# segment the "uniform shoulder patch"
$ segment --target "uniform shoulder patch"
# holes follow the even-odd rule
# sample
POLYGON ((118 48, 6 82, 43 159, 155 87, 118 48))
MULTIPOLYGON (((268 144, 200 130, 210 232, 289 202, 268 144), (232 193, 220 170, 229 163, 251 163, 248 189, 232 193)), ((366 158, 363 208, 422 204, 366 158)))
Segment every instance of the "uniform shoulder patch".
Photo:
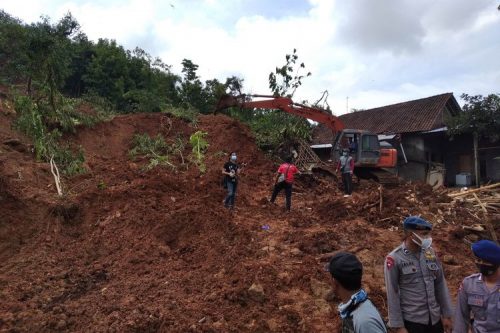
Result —
POLYGON ((394 267, 395 263, 394 258, 390 256, 387 256, 386 259, 386 263, 387 269, 391 270, 394 267))

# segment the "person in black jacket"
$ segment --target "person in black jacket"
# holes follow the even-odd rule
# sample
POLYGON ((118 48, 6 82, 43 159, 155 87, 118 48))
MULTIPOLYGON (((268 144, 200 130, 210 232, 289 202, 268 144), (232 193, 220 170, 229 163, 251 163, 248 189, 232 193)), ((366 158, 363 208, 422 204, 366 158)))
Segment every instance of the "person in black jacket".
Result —
POLYGON ((225 176, 224 182, 226 187, 227 187, 228 193, 224 201, 224 205, 226 208, 233 209, 234 207, 237 188, 238 182, 238 176, 240 172, 239 166, 236 162, 237 160, 237 156, 235 152, 232 152, 229 157, 229 160, 225 163, 223 167, 222 172, 225 176))

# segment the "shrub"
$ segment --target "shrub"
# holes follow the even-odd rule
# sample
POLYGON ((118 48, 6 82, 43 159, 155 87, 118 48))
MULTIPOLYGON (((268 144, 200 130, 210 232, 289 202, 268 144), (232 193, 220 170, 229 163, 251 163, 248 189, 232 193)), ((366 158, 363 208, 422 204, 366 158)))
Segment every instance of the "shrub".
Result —
POLYGON ((204 162, 204 154, 208 148, 209 145, 205 138, 207 134, 206 132, 198 131, 190 136, 190 143, 192 147, 191 161, 198 166, 200 172, 204 173, 206 170, 206 166, 204 162))

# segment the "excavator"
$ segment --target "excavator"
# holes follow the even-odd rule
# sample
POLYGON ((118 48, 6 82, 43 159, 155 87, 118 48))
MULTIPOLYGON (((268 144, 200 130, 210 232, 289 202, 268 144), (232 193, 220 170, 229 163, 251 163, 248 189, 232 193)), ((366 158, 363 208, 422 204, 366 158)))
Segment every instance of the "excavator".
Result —
MULTIPOLYGON (((397 164, 397 150, 391 147, 381 147, 377 134, 372 133, 368 131, 355 129, 346 129, 341 119, 322 109, 293 102, 291 98, 279 96, 251 94, 243 94, 239 95, 223 95, 218 101, 215 112, 234 107, 245 109, 272 109, 279 110, 323 124, 332 131, 333 139, 330 159, 334 164, 326 165, 326 169, 334 169, 343 149, 349 149, 355 161, 355 172, 358 177, 365 178, 371 178, 383 184, 394 184, 398 182, 397 176, 387 170, 395 168, 397 164)), ((308 144, 302 143, 296 160, 299 168, 307 168, 307 164, 325 165, 313 151, 308 144)))

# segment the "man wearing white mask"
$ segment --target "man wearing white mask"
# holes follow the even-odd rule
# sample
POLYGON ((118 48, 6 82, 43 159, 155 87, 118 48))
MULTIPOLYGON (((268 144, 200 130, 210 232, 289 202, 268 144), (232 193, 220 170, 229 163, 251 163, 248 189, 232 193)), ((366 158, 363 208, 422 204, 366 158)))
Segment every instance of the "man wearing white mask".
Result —
POLYGON ((235 200, 238 182, 238 176, 240 172, 239 166, 236 162, 237 160, 237 156, 235 152, 232 152, 229 156, 229 161, 225 163, 223 167, 222 172, 225 176, 225 187, 227 187, 228 193, 224 201, 224 206, 232 210, 234 207, 235 200))
POLYGON ((432 240, 431 236, 432 224, 418 216, 410 216, 404 220, 403 227, 405 237, 403 243, 390 253, 386 258, 384 268, 385 282, 387 294, 388 306, 389 327, 393 328, 399 333, 452 333, 452 310, 450 297, 442 266, 431 246, 432 240))

